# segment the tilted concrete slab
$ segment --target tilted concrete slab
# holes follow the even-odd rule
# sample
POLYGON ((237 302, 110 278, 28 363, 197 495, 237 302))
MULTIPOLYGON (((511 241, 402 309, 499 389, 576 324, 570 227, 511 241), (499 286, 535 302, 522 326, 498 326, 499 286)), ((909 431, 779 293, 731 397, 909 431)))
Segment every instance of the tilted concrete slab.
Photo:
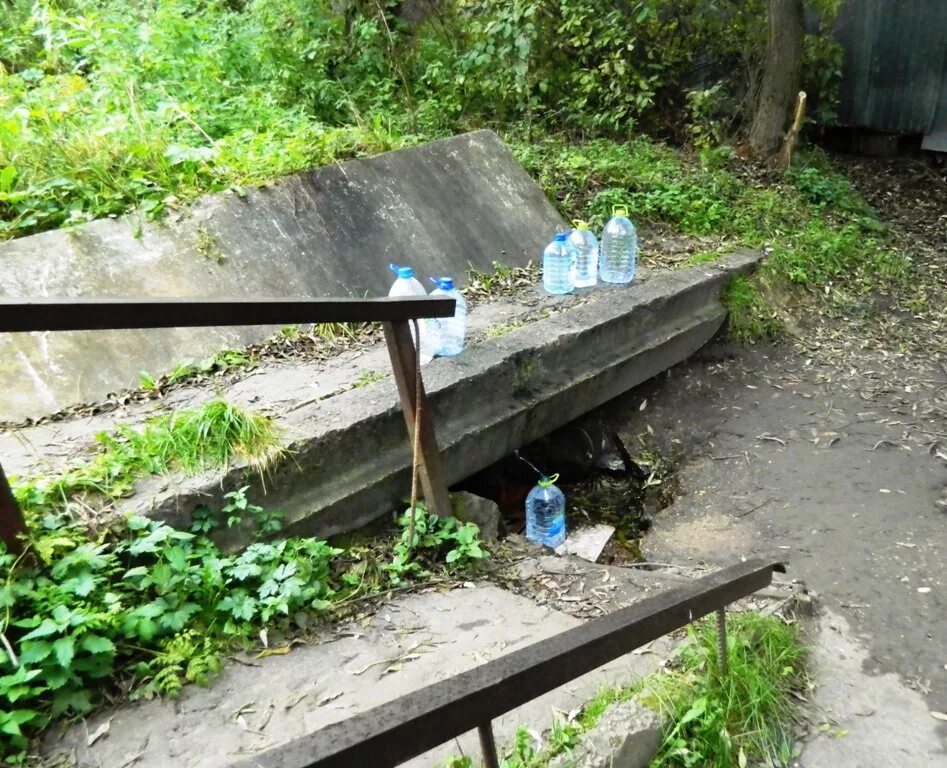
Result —
MULTIPOLYGON (((67 230, 53 231, 0 244, 0 297, 170 297, 383 296, 391 284, 388 262, 412 264, 420 275, 449 275, 462 283, 469 266, 490 272, 494 259, 513 266, 538 258, 551 234, 564 221, 494 132, 479 131, 432 143, 296 174, 241 196, 222 194, 205 197, 176 220, 143 224, 137 215, 97 221, 67 230)), ((275 330, 268 327, 252 327, 0 335, 0 422, 43 416, 80 402, 90 402, 137 383, 140 370, 163 373, 183 359, 262 341, 275 330)))
MULTIPOLYGON (((581 624, 580 620, 489 584, 444 593, 434 590, 402 597, 382 606, 370 619, 326 629, 290 653, 228 666, 210 688, 188 687, 178 701, 158 700, 125 705, 71 728, 63 739, 48 738, 47 755, 63 749, 84 766, 118 766, 134 758, 135 768, 157 768, 172 765, 190 768, 226 766, 271 747, 315 731, 430 684, 442 680, 581 624), (108 730, 90 746, 88 737, 104 727, 108 730)), ((495 720, 497 742, 507 744, 521 724, 539 731, 549 727, 558 713, 574 710, 605 687, 629 685, 655 669, 671 646, 664 638, 651 646, 648 654, 628 654, 495 720)), ((453 740, 406 765, 430 768, 459 750, 453 740)), ((465 754, 479 755, 475 731, 459 739, 465 754)))
MULTIPOLYGON (((601 286, 549 316, 467 348, 460 356, 435 361, 423 370, 448 482, 455 483, 685 359, 717 333, 727 315, 720 301, 721 291, 734 274, 753 268, 760 254, 745 252, 729 256, 717 264, 654 274, 626 287, 601 286)), ((281 420, 288 433, 298 436, 291 445, 292 456, 264 480, 247 478, 246 467, 234 467, 224 479, 215 474, 181 480, 158 478, 144 482, 127 507, 186 527, 196 505, 220 505, 224 493, 251 481, 256 502, 285 511, 290 534, 326 536, 356 528, 397 506, 410 487, 411 450, 398 400, 390 380, 290 409, 281 420)))

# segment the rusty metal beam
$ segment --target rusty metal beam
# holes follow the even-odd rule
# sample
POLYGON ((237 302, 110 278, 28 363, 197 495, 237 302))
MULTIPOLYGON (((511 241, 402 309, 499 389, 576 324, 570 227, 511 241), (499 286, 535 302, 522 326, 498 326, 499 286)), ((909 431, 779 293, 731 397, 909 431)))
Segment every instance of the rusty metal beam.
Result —
POLYGON ((383 327, 396 383, 410 439, 413 445, 417 402, 421 405, 420 421, 419 472, 425 500, 429 510, 440 517, 451 516, 452 510, 443 471, 433 423, 422 383, 417 377, 415 344, 407 321, 383 323, 383 327), (420 400, 416 391, 416 383, 420 384, 420 400))
POLYGON ((390 768, 483 724, 643 645, 769 585, 774 570, 784 570, 780 561, 753 559, 732 566, 567 631, 307 735, 235 764, 243 768, 390 768))
POLYGON ((8 552, 19 554, 22 550, 22 543, 21 536, 26 535, 27 529, 23 515, 15 499, 2 467, 0 464, 0 538, 5 544, 8 552))
POLYGON ((63 331, 258 325, 281 325, 299 323, 373 322, 404 321, 413 318, 448 317, 454 314, 455 300, 432 296, 416 297, 364 299, 338 298, 168 299, 34 299, 0 298, 0 332, 63 331))

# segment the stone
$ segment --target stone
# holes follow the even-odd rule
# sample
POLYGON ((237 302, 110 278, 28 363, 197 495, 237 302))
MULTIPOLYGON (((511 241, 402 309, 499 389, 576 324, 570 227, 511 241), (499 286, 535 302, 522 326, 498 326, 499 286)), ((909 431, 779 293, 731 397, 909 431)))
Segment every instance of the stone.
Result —
POLYGON ((607 709, 593 728, 582 736, 580 743, 569 753, 558 757, 552 763, 552 768, 646 768, 661 743, 663 723, 661 717, 632 698, 614 705, 607 709))
POLYGON ((455 517, 462 522, 475 524, 479 527, 481 539, 488 544, 494 544, 498 541, 501 519, 501 514, 498 505, 493 501, 468 492, 459 492, 451 495, 454 513, 455 517))

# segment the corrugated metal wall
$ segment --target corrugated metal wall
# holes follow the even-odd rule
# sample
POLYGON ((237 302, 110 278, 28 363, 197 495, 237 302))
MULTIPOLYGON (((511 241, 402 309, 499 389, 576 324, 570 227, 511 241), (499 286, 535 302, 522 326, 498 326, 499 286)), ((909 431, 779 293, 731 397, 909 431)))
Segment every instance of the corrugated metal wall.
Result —
POLYGON ((839 123, 898 133, 929 134, 947 130, 947 0, 846 0, 836 24, 836 35, 845 48, 842 83, 840 89, 839 123))

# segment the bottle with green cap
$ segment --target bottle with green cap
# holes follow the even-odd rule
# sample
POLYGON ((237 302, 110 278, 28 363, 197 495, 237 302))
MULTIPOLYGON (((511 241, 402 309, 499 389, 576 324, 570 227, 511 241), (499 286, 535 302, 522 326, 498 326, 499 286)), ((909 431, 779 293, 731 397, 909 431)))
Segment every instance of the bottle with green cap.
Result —
POLYGON ((597 277, 599 254, 599 246, 598 241, 586 222, 577 219, 573 224, 575 228, 570 234, 568 240, 573 249, 575 260, 575 284, 577 288, 594 286, 597 281, 597 277))
POLYGON ((525 503, 526 511, 526 538, 552 548, 556 548, 564 542, 566 537, 565 506, 565 497, 561 490, 554 485, 559 476, 555 474, 550 476, 543 476, 528 495, 525 503))
POLYGON ((602 281, 612 283, 629 283, 634 278, 637 252, 637 234, 635 226, 627 217, 627 209, 617 205, 613 210, 613 216, 606 225, 602 236, 599 275, 602 281))

